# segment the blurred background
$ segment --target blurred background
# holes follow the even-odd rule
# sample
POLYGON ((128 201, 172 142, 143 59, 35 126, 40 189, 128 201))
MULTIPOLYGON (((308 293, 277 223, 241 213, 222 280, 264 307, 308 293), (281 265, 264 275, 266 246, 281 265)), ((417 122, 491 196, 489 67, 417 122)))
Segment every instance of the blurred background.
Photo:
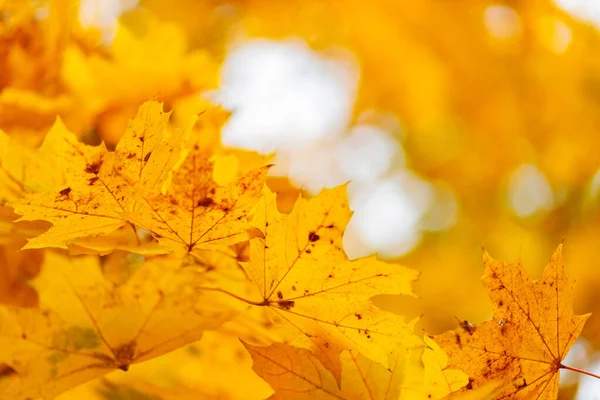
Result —
MULTIPOLYGON (((27 147, 38 145, 58 114, 84 142, 115 144, 142 101, 155 97, 173 110, 173 124, 181 124, 211 101, 232 112, 221 133, 223 145, 276 155, 269 183, 280 195, 280 208, 288 211, 299 189, 309 194, 347 182, 351 207, 355 212, 343 239, 350 258, 374 254, 422 271, 415 289, 419 300, 387 296, 375 299, 379 307, 413 317, 422 316, 418 329, 433 334, 455 327, 457 318, 476 323, 491 317, 491 305, 480 282, 483 246, 496 260, 521 261, 535 278, 563 238, 568 276, 576 280, 575 313, 594 312, 568 359, 570 365, 600 373, 600 267, 596 253, 600 243, 600 4, 595 0, 453 0, 398 1, 394 0, 304 0, 279 2, 271 0, 80 0, 0 0, 0 128, 27 147)), ((563 373, 561 398, 600 399, 600 381, 563 373)), ((8 283, 37 273, 33 253, 19 256, 19 270, 2 272, 8 283)), ((6 260, 14 256, 6 239, 0 255, 6 260)))

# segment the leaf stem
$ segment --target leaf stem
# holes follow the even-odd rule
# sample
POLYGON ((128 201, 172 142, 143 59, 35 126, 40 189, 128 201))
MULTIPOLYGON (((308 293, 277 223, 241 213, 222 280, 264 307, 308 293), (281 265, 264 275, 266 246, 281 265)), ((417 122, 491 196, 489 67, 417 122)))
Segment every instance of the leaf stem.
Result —
POLYGON ((129 222, 129 224, 133 231, 135 236, 136 240, 138 246, 141 246, 141 240, 137 230, 137 228, 133 223, 129 222))
POLYGON ((233 293, 223 289, 219 288, 198 286, 197 288, 198 290, 215 291, 223 293, 248 304, 259 306, 264 306, 268 304, 264 301, 260 302, 256 302, 251 300, 246 299, 233 293))
POLYGON ((597 375, 593 373, 577 368, 560 364, 559 367, 560 368, 569 370, 583 374, 599 379, 600 379, 600 375, 597 375))

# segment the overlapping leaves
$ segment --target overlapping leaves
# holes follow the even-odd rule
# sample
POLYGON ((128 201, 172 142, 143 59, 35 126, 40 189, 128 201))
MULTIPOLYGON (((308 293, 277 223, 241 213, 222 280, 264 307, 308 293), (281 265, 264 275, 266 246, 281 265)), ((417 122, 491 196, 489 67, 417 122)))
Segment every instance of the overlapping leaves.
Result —
POLYGON ((70 258, 48 253, 42 274, 34 282, 40 297, 40 307, 31 309, 6 306, 0 306, 0 365, 6 372, 0 380, 0 399, 50 398, 76 385, 117 369, 127 370, 130 365, 163 354, 200 338, 204 329, 216 327, 236 312, 235 303, 225 303, 215 298, 213 292, 204 293, 197 290, 192 282, 222 280, 222 276, 194 268, 182 268, 182 261, 162 259, 144 263, 124 285, 117 285, 105 278, 96 257, 70 258))
MULTIPOLYGON (((442 348, 428 337, 418 338, 405 318, 376 308, 371 299, 380 294, 413 296, 412 287, 417 271, 369 257, 350 261, 343 250, 342 237, 351 216, 344 186, 325 190, 310 200, 299 198, 290 214, 279 213, 275 195, 264 184, 267 166, 248 171, 222 165, 232 157, 215 158, 214 137, 202 137, 193 119, 186 129, 171 129, 161 104, 153 101, 143 104, 114 151, 83 144, 58 120, 39 149, 10 152, 11 142, 5 135, 0 138, 0 165, 4 180, 0 192, 25 221, 42 220, 52 222, 52 228, 29 241, 25 248, 60 247, 77 253, 106 254, 119 249, 111 258, 65 256, 48 251, 41 275, 32 282, 39 295, 39 308, 0 307, 0 399, 22 399, 55 396, 82 382, 157 356, 199 339, 204 329, 217 329, 223 322, 246 323, 246 331, 237 330, 254 362, 254 370, 272 386, 275 398, 402 399, 438 399, 456 391, 495 390, 500 381, 500 397, 554 399, 562 360, 579 334, 587 316, 574 316, 571 306, 571 285, 565 276, 559 247, 540 280, 532 283, 521 266, 494 261, 486 253, 484 282, 496 307, 493 320, 474 327, 469 324, 437 338, 442 348), (239 266, 233 256, 248 250, 239 266), (129 256, 114 265, 115 259, 129 252, 129 256), (130 263, 132 253, 144 254, 130 263)), ((137 387, 156 387, 139 381, 137 387)), ((179 388, 187 395, 196 391, 179 388)))
MULTIPOLYGON (((186 143, 200 141, 190 134, 194 120, 186 130, 166 130, 169 115, 163 112, 161 103, 153 101, 143 104, 113 153, 107 150, 104 145, 90 146, 81 143, 59 121, 45 140, 58 150, 52 153, 53 160, 63 160, 66 183, 60 190, 38 191, 28 194, 14 203, 15 211, 23 216, 21 220, 46 220, 54 224, 48 231, 29 241, 25 248, 56 247, 65 248, 77 239, 108 234, 128 224, 137 236, 137 227, 144 227, 154 235, 167 250, 182 250, 189 252, 206 243, 228 244, 243 241, 246 237, 245 215, 259 198, 266 167, 254 171, 227 186, 221 186, 214 182, 212 175, 211 149, 193 145, 187 148, 186 143)), ((77 244, 85 245, 80 239, 77 244)))

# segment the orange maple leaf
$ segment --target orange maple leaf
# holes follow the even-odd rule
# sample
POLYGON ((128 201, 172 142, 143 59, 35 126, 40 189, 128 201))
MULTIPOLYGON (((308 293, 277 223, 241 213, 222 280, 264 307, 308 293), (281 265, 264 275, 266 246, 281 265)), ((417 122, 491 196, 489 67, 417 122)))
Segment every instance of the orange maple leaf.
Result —
POLYGON ((333 374, 308 350, 295 348, 281 343, 277 343, 267 347, 258 347, 245 344, 253 359, 253 368, 255 372, 269 383, 276 392, 270 399, 344 399, 397 400, 400 395, 401 385, 404 375, 405 354, 400 353, 390 359, 390 367, 386 368, 356 352, 346 351, 341 354, 342 372, 340 385, 333 374))
POLYGON ((173 170, 170 184, 165 193, 154 190, 138 194, 140 208, 135 212, 120 213, 129 221, 149 231, 165 246, 190 252, 207 247, 213 249, 215 245, 230 245, 246 240, 248 224, 246 216, 260 198, 264 179, 269 167, 259 168, 248 173, 227 185, 221 186, 213 178, 214 163, 210 160, 210 150, 195 144, 189 151, 182 164, 173 170))
POLYGON ((510 263, 494 260, 484 251, 484 274, 482 279, 494 306, 494 318, 478 325, 465 324, 460 328, 445 333, 435 338, 449 356, 449 367, 460 368, 471 377, 465 390, 479 388, 493 381, 503 382, 505 386, 498 393, 497 398, 510 399, 557 399, 559 370, 564 367, 562 361, 577 338, 590 314, 576 316, 572 309, 572 283, 567 279, 563 263, 561 243, 538 280, 532 281, 520 263, 510 263))
POLYGON ((123 138, 114 152, 109 152, 104 145, 98 146, 89 146, 82 143, 61 124, 53 128, 45 142, 49 146, 53 143, 55 147, 54 158, 63 158, 64 172, 67 177, 67 184, 59 190, 39 190, 29 194, 14 203, 15 212, 22 215, 21 220, 46 220, 54 224, 49 230, 41 235, 30 240, 24 248, 59 247, 66 248, 69 243, 78 238, 94 235, 107 234, 126 224, 120 213, 135 210, 138 206, 132 195, 136 186, 154 187, 160 185, 168 176, 168 172, 179 158, 178 143, 179 137, 167 137, 164 131, 169 115, 162 112, 162 105, 154 100, 142 105, 137 115, 131 122, 123 138))

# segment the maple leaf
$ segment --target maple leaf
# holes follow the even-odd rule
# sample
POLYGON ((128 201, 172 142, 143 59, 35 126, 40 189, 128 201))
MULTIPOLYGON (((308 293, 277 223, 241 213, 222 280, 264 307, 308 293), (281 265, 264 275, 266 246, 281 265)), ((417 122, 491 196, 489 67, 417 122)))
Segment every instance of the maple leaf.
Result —
POLYGON ((311 201, 299 198, 291 214, 283 215, 278 212, 274 193, 265 187, 264 196, 256 206, 252 223, 263 235, 250 240, 250 262, 241 264, 258 289, 258 300, 247 301, 254 306, 266 308, 271 329, 281 336, 282 340, 297 347, 315 349, 320 360, 339 377, 339 358, 330 349, 340 343, 340 349, 347 348, 362 352, 366 356, 383 364, 387 363, 388 356, 400 342, 411 343, 418 339, 403 318, 376 308, 369 299, 377 294, 401 294, 412 295, 411 284, 417 277, 417 272, 399 265, 388 264, 371 257, 350 261, 343 250, 342 235, 351 215, 347 202, 345 186, 325 190, 311 201))
POLYGON ((248 239, 246 216, 259 199, 268 167, 264 167, 254 170, 225 186, 219 185, 213 178, 213 164, 209 150, 196 144, 189 151, 182 164, 173 170, 169 186, 165 193, 155 191, 139 194, 141 209, 137 212, 121 213, 129 221, 149 231, 158 239, 159 243, 177 250, 189 252, 237 243, 248 239))
POLYGON ((31 220, 42 219, 50 222, 54 225, 46 232, 39 236, 30 240, 24 248, 57 247, 66 248, 68 243, 78 238, 94 235, 110 233, 126 223, 119 213, 136 210, 137 204, 133 195, 135 187, 139 185, 149 188, 160 185, 168 176, 169 169, 176 163, 179 156, 178 148, 181 132, 168 137, 163 132, 168 120, 168 114, 163 113, 161 104, 153 100, 142 105, 137 115, 131 122, 123 138, 114 152, 108 152, 104 146, 88 146, 83 144, 60 123, 51 130, 46 141, 62 150, 54 152, 54 157, 64 158, 65 173, 68 179, 67 186, 58 191, 43 191, 29 194, 13 204, 16 213, 23 215, 20 220, 31 220))
POLYGON ((310 351, 293 347, 282 343, 276 343, 266 347, 260 347, 244 344, 254 360, 253 367, 255 372, 269 383, 276 392, 270 399, 342 399, 397 400, 400 395, 400 386, 403 379, 405 358, 403 353, 390 358, 390 368, 386 368, 356 352, 344 351, 341 356, 342 370, 341 384, 339 384, 332 372, 325 368, 321 362, 310 351))
POLYGON ((494 260, 484 251, 484 274, 482 279, 494 306, 493 320, 484 322, 476 326, 470 325, 437 336, 436 340, 448 354, 450 366, 462 369, 471 377, 465 390, 481 387, 492 380, 507 384, 499 392, 497 398, 556 400, 558 391, 559 371, 563 366, 562 361, 579 335, 589 314, 577 316, 572 311, 572 283, 567 279, 563 263, 561 243, 538 280, 532 281, 520 263, 510 263, 494 260))
POLYGON ((118 285, 104 278, 97 257, 65 257, 49 252, 41 274, 32 282, 40 297, 40 309, 0 306, 0 367, 9 371, 0 382, 0 400, 14 400, 43 397, 50 398, 76 385, 117 369, 127 370, 131 364, 152 358, 199 339, 204 329, 216 327, 236 313, 239 302, 222 302, 214 297, 214 292, 199 292, 194 282, 225 279, 210 272, 188 267, 183 268, 181 260, 158 259, 142 264, 125 284, 118 285))

